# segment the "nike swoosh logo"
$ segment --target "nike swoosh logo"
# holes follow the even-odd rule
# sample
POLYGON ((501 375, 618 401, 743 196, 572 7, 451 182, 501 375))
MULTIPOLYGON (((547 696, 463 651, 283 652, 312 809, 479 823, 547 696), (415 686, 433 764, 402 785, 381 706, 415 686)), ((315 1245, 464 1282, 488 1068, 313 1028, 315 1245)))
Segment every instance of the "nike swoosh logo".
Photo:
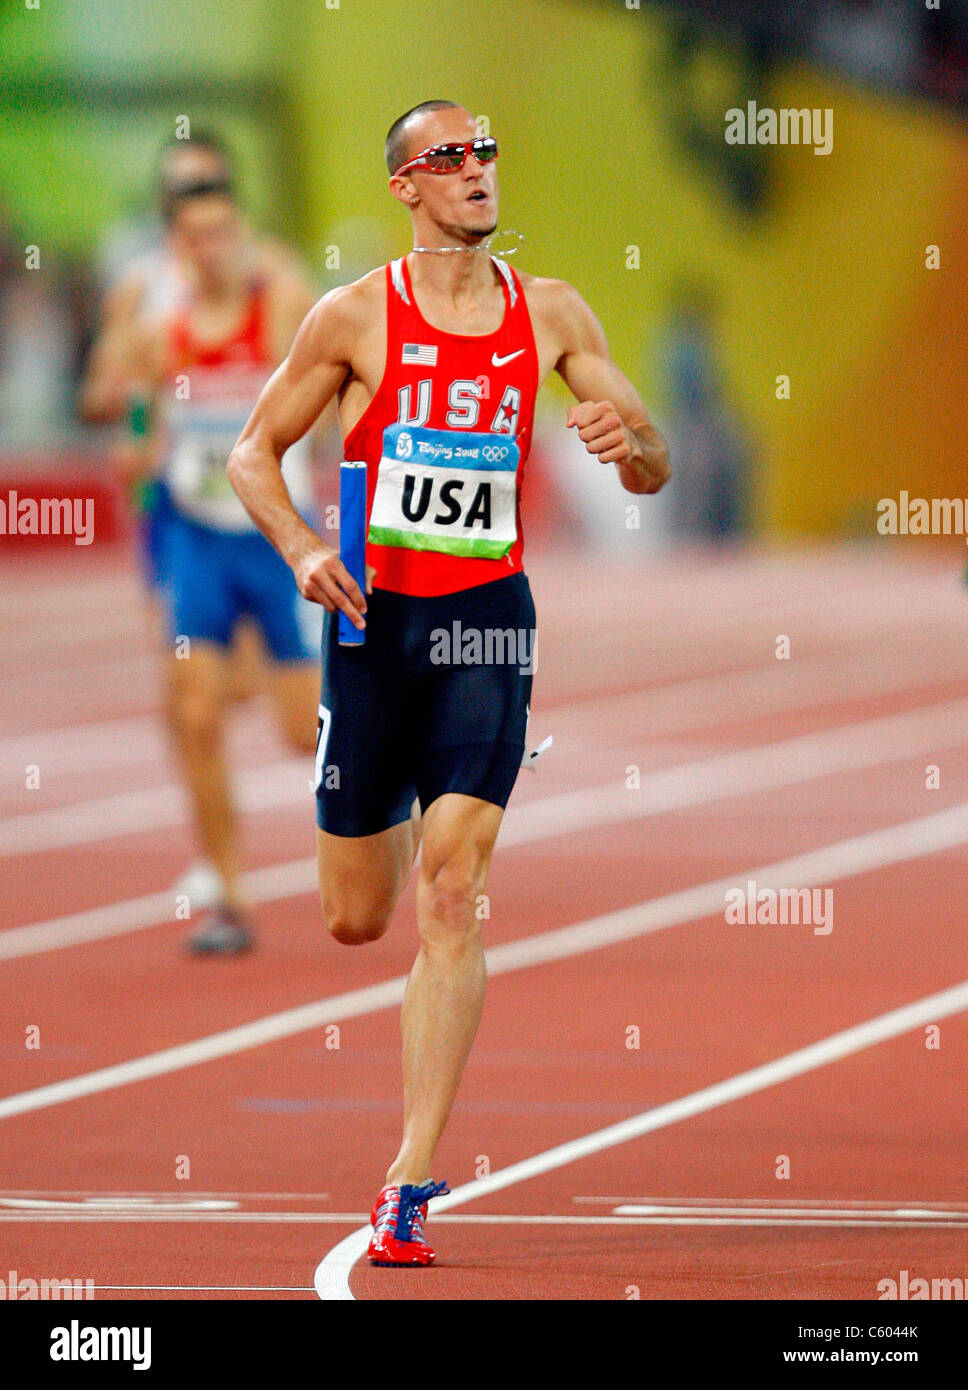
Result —
POLYGON ((504 356, 500 356, 496 354, 492 354, 492 365, 497 368, 505 365, 524 353, 526 349, 521 349, 504 356))

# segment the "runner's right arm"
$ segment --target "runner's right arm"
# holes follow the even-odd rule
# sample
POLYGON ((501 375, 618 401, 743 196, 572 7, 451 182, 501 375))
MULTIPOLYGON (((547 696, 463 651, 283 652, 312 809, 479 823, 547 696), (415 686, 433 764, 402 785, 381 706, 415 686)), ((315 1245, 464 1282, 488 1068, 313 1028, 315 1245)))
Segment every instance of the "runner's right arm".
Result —
POLYGON ((115 286, 108 294, 103 303, 100 328, 89 353, 78 398, 78 407, 83 418, 91 423, 112 423, 123 419, 131 373, 132 337, 136 318, 144 296, 144 283, 140 277, 132 276, 115 286))
POLYGON ((292 568, 302 596, 323 605, 328 611, 341 610, 362 630, 366 599, 340 560, 338 551, 321 540, 295 510, 280 469, 285 451, 306 434, 351 373, 350 350, 354 330, 352 286, 336 288, 320 300, 303 321, 288 356, 266 384, 226 465, 230 482, 255 523, 292 568))
POLYGON ((138 314, 126 329, 126 371, 128 376, 124 396, 124 411, 110 449, 111 464, 116 477, 125 486, 135 489, 161 471, 161 434, 158 427, 158 407, 162 376, 164 347, 160 323, 138 314))

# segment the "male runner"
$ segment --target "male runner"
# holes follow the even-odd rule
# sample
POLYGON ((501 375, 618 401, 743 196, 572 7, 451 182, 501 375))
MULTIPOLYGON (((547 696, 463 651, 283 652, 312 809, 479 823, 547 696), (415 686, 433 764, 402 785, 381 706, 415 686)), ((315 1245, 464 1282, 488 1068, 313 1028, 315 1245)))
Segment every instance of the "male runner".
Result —
POLYGON ((414 252, 324 296, 307 317, 285 362, 263 393, 229 461, 229 477, 252 516, 292 567, 302 593, 326 608, 318 770, 335 765, 340 779, 321 777, 317 790, 318 854, 323 919, 336 940, 353 945, 382 937, 422 843, 416 901, 420 943, 403 1002, 404 1129, 402 1142, 374 1206, 370 1260, 378 1264, 427 1265, 435 1258, 423 1232, 427 1201, 445 1188, 430 1181, 432 1157, 450 1111, 482 1011, 486 970, 475 908, 523 752, 531 677, 517 664, 435 665, 433 629, 534 629, 534 611, 524 570, 518 501, 539 384, 556 369, 580 402, 566 418, 593 457, 615 466, 627 491, 654 494, 670 476, 666 446, 630 383, 611 361, 602 328, 576 291, 564 282, 515 273, 485 252, 497 224, 496 143, 478 139, 469 111, 449 101, 420 104, 393 123, 385 143, 391 193, 412 213, 414 252), (337 393, 346 458, 368 463, 368 594, 362 594, 334 551, 304 524, 287 495, 279 460, 337 393), (367 633, 365 646, 337 645, 337 609, 367 633))
MULTIPOLYGON (((300 277, 281 272, 269 275, 241 220, 231 181, 224 176, 186 179, 169 187, 166 197, 171 249, 182 274, 181 291, 155 313, 143 314, 132 331, 130 370, 151 394, 158 427, 141 452, 143 468, 157 458, 171 511, 165 525, 166 598, 170 609, 171 724, 191 798, 199 840, 221 883, 220 899, 191 936, 189 946, 197 953, 234 954, 252 945, 252 931, 241 887, 237 821, 221 739, 233 637, 244 616, 258 624, 271 661, 269 684, 286 737, 300 752, 312 749, 318 673, 314 656, 320 632, 314 609, 300 595, 289 569, 255 528, 225 477, 228 454, 258 395, 286 351, 314 296, 300 277)), ((286 479, 303 514, 308 515, 312 501, 304 440, 286 459, 286 479)))
MULTIPOLYGON (((169 642, 167 542, 174 511, 164 475, 144 476, 143 434, 149 424, 143 396, 146 384, 135 379, 134 347, 140 319, 172 313, 190 287, 192 269, 179 261, 169 225, 182 190, 203 185, 235 188, 235 163, 225 143, 215 131, 196 128, 191 137, 170 140, 161 150, 156 167, 155 194, 162 228, 151 244, 129 258, 108 279, 97 336, 89 354, 78 402, 81 413, 90 423, 127 425, 131 434, 121 433, 112 444, 112 463, 125 488, 137 523, 143 577, 151 607, 152 638, 163 646, 162 711, 170 735, 174 737, 170 667, 173 660, 169 642)), ((232 700, 244 700, 265 687, 266 671, 257 628, 244 619, 233 638, 229 688, 232 700)), ((306 280, 294 254, 276 241, 248 236, 249 253, 267 281, 287 277, 296 289, 306 280)), ((215 907, 226 892, 215 866, 199 860, 180 878, 173 891, 187 895, 194 907, 215 907)))
MULTIPOLYGON (((169 235, 171 216, 182 189, 207 183, 235 190, 237 180, 234 160, 222 138, 213 131, 198 128, 190 138, 174 138, 164 145, 158 158, 154 190, 162 225, 154 242, 126 261, 119 273, 110 276, 101 311, 99 330, 88 357, 79 398, 80 413, 92 423, 114 423, 126 417, 132 388, 131 369, 131 335, 140 315, 168 310, 183 291, 188 268, 181 266, 169 235)), ((267 279, 283 273, 301 279, 305 275, 297 257, 279 241, 247 233, 251 254, 267 279)))

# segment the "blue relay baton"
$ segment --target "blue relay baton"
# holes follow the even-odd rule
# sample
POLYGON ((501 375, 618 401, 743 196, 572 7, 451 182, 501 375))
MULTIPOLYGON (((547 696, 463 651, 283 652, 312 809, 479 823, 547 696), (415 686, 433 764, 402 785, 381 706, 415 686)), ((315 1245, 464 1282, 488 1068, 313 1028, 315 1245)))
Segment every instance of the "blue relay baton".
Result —
MULTIPOLYGON (((340 467, 340 557, 347 570, 357 583, 362 593, 366 595, 366 569, 365 562, 367 471, 365 462, 343 461, 340 467)), ((362 645, 365 641, 365 631, 358 630, 341 610, 338 614, 338 641, 341 646, 362 645)))

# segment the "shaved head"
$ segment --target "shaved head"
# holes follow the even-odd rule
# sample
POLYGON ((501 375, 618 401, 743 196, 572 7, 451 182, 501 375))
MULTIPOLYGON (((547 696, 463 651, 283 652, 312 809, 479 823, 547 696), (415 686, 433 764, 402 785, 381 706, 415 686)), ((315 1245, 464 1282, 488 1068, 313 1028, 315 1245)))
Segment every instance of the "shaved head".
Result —
POLYGON ((385 158, 388 170, 391 175, 406 162, 411 152, 410 145, 412 128, 423 115, 442 109, 462 109, 459 104, 448 100, 436 99, 423 102, 413 107, 395 120, 387 134, 385 142, 385 158))

